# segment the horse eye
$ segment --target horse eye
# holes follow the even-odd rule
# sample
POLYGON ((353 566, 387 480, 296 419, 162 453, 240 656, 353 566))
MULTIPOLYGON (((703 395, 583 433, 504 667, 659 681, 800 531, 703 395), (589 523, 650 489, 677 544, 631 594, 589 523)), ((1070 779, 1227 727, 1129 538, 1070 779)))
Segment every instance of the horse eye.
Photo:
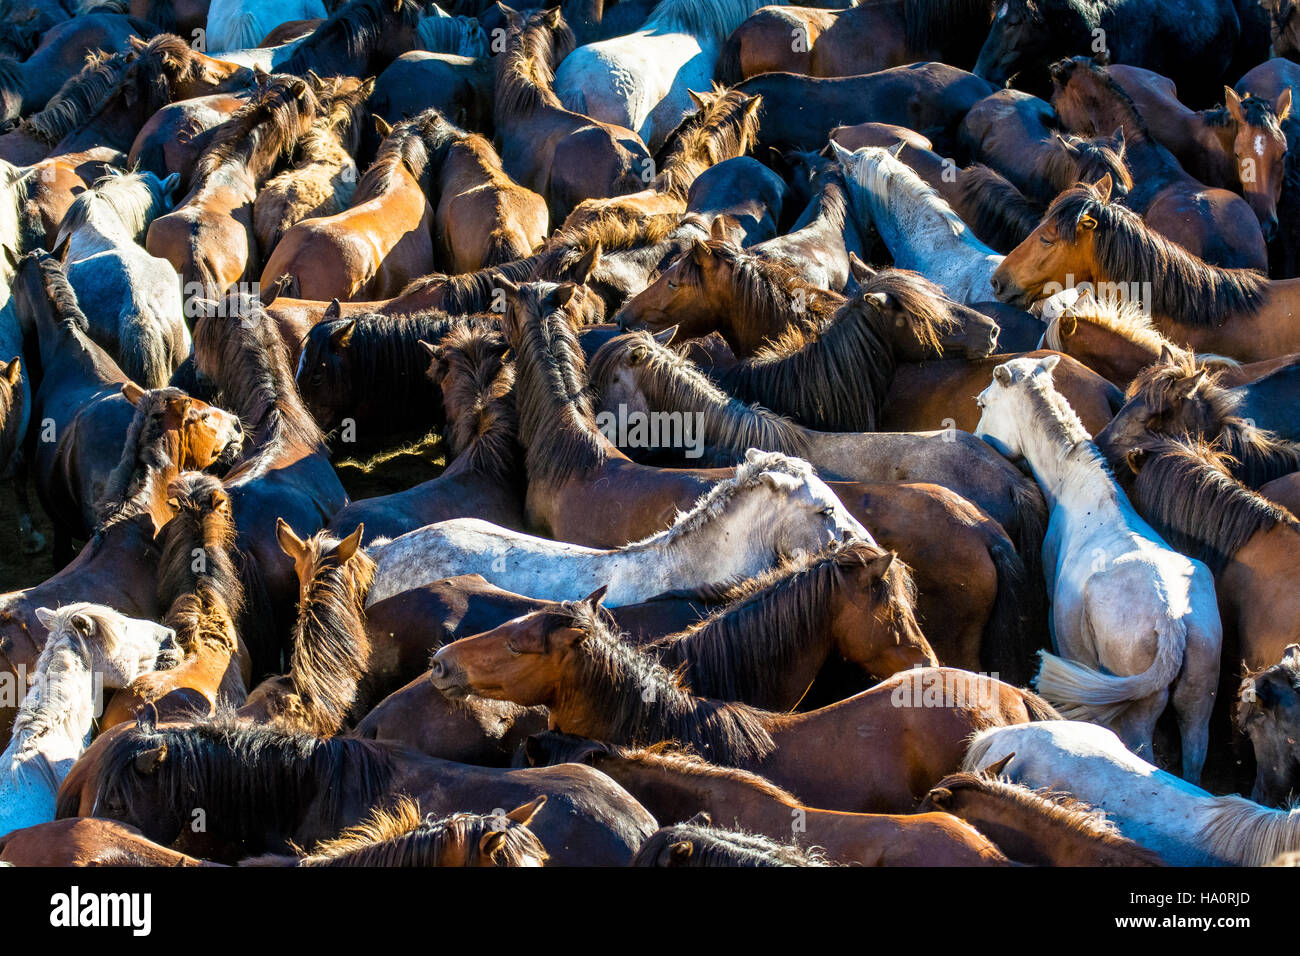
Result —
POLYGON ((507 641, 505 646, 508 652, 513 656, 520 656, 522 652, 515 647, 512 642, 507 641))
POLYGON ((666 282, 668 289, 674 290, 678 288, 678 283, 672 279, 668 279, 666 282))
POLYGON ((1048 246, 1052 245, 1053 241, 1052 239, 1045 235, 1040 236, 1040 241, 1044 246, 1048 246))

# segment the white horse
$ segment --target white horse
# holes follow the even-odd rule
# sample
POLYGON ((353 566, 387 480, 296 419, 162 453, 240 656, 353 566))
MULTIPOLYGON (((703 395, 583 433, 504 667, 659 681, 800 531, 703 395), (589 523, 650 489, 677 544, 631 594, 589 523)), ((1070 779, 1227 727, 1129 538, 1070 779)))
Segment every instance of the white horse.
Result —
POLYGON ((1155 723, 1171 699, 1180 725, 1184 778, 1198 782, 1208 742, 1208 725, 1218 680, 1222 630, 1211 573, 1203 564, 1170 549, 1132 507, 1069 403, 1055 390, 1050 374, 1060 356, 1038 359, 1017 358, 995 368, 992 382, 977 398, 983 412, 975 433, 1009 458, 1026 460, 1045 496, 1051 514, 1043 546, 1043 566, 1052 609, 1050 623, 1056 655, 1044 652, 1036 688, 1067 717, 1095 721, 1114 728, 1135 752, 1150 756, 1155 723))
POLYGON ((0 837, 16 829, 54 820, 56 794, 72 765, 89 744, 96 705, 96 676, 102 680, 101 688, 123 688, 139 675, 176 664, 180 656, 173 629, 148 621, 129 618, 105 606, 81 602, 53 610, 38 607, 36 617, 48 630, 48 638, 35 666, 35 681, 19 707, 9 744, 0 758, 0 837))
POLYGON ((116 359, 123 372, 143 388, 165 387, 174 369, 189 355, 192 343, 185 323, 180 279, 168 260, 150 255, 141 243, 152 219, 169 211, 179 178, 175 172, 162 181, 152 172, 107 175, 75 198, 61 222, 56 248, 66 241, 65 270, 88 322, 88 333, 116 359))
POLYGON ((208 56, 220 56, 229 51, 241 51, 256 48, 274 28, 289 21, 327 18, 329 14, 322 0, 210 0, 205 36, 208 56))
POLYGON ((592 43, 576 49, 563 60, 555 72, 554 90, 566 109, 636 131, 652 154, 657 152, 686 115, 696 109, 688 93, 711 91, 714 71, 723 44, 732 31, 761 6, 774 5, 768 0, 662 0, 637 32, 592 43))
POLYGON ((1105 812, 1123 835, 1160 854, 1168 864, 1179 866, 1231 865, 1262 866, 1284 852, 1300 849, 1300 810, 1276 810, 1235 795, 1217 797, 1134 756, 1112 732, 1093 724, 1070 721, 1045 721, 988 730, 974 736, 962 768, 972 772, 1013 754, 1002 775, 1025 786, 1065 791, 1105 812))
POLYGON ((719 482, 669 528, 642 541, 616 549, 594 549, 513 532, 479 519, 452 519, 420 528, 390 541, 378 540, 367 549, 377 566, 367 604, 432 581, 475 572, 499 587, 540 599, 577 600, 608 583, 607 606, 635 603, 667 591, 741 580, 768 569, 796 552, 815 553, 831 542, 856 537, 871 541, 871 536, 802 459, 751 450, 733 478, 719 482))
POLYGON ((831 146, 844 171, 852 208, 863 228, 873 224, 894 259, 895 267, 918 271, 943 288, 949 297, 964 304, 987 301, 993 297, 990 279, 1005 258, 981 242, 946 201, 895 155, 900 148, 863 147, 851 153, 832 140, 831 146))

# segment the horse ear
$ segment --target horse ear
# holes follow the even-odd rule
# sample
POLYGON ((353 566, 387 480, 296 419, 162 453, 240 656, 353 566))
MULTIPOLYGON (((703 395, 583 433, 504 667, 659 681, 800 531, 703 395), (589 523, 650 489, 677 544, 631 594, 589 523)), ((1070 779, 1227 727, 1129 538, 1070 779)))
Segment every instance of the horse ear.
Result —
POLYGON ((594 610, 600 607, 606 595, 609 585, 605 583, 583 599, 583 603, 587 604, 594 610))
POLYGON ((1108 171, 1097 182, 1092 185, 1092 190, 1103 203, 1108 202, 1110 198, 1113 187, 1113 180, 1111 175, 1108 171))
POLYGON ((1289 117, 1291 111, 1293 100, 1292 89, 1288 86, 1283 90, 1279 96, 1275 106, 1275 112, 1280 123, 1289 117))
POLYGON ((980 773, 985 776, 995 778, 1001 775, 1015 755, 1014 751, 1008 753, 998 760, 988 765, 981 769, 980 773))
POLYGON ((1161 345, 1159 364, 1173 364, 1176 360, 1176 356, 1172 348, 1169 343, 1163 342, 1161 345))
POLYGON ((1040 363, 1040 369, 1044 372, 1049 374, 1056 368, 1060 361, 1060 354, 1052 354, 1043 358, 1040 363))
POLYGON ((14 248, 6 244, 3 247, 4 257, 6 262, 10 268, 17 269, 19 262, 19 258, 14 248))
POLYGON ((333 298, 322 315, 322 321, 329 321, 341 317, 341 304, 338 298, 333 298))
POLYGON ((418 343, 421 348, 427 352, 430 357, 431 361, 435 361, 439 359, 440 355, 440 351, 438 347, 423 339, 419 339, 418 343))
POLYGON ((1060 148, 1065 151, 1068 155, 1074 156, 1078 156, 1078 146, 1065 137, 1065 136, 1058 132, 1053 135, 1060 148))
POLYGON ((181 505, 180 499, 175 496, 167 497, 166 503, 171 510, 175 512, 179 512, 181 505))
POLYGON ((1198 391, 1208 378, 1208 370, 1202 366, 1197 372, 1195 376, 1189 380, 1185 387, 1184 397, 1189 399, 1195 396, 1198 391))
POLYGON ((655 342, 661 345, 666 346, 670 344, 681 326, 675 325, 651 336, 655 342))
POLYGON ((132 406, 136 406, 145 393, 143 389, 135 383, 131 381, 126 381, 121 388, 121 394, 132 406))
POLYGON ((180 180, 179 173, 171 173, 161 181, 161 188, 164 194, 169 196, 173 194, 179 185, 180 180))
POLYGON ((20 380, 21 374, 21 357, 15 357, 4 369, 4 377, 10 386, 17 386, 20 380))
POLYGON ((946 810, 950 805, 953 795, 950 789, 942 787, 936 787, 927 794, 926 799, 930 805, 939 810, 946 810))
POLYGON ((994 368, 993 373, 994 380, 1000 385, 1004 387, 1008 387, 1012 384, 1013 376, 1010 368, 1004 364, 994 368))
POLYGON ((69 233, 58 242, 50 254, 61 262, 66 262, 66 258, 70 242, 71 235, 69 233))
POLYGON ((706 811, 698 811, 684 823, 687 825, 709 827, 713 825, 712 815, 706 811))
POLYGON ((136 724, 137 729, 145 733, 151 734, 155 732, 159 717, 158 711, 153 701, 146 701, 135 710, 136 724))
POLYGON ((146 45, 146 41, 138 35, 130 34, 127 38, 129 45, 137 52, 143 50, 146 45))
POLYGON ((392 131, 393 127, 382 117, 377 114, 372 114, 373 123, 377 133, 382 138, 386 138, 392 131))
POLYGON ((694 851, 693 841, 681 841, 672 844, 669 849, 670 862, 674 865, 683 865, 690 859, 694 851))
POLYGON ((356 554, 364 533, 364 523, 359 523, 352 533, 341 541, 335 550, 336 559, 339 565, 344 564, 356 554))
POLYGON ((256 86, 260 88, 264 86, 270 78, 270 74, 256 62, 253 66, 253 70, 256 86))
POLYGON ((705 242, 697 238, 692 240, 690 251, 691 256, 698 262, 702 263, 708 260, 710 256, 710 250, 705 242))
POLYGON ((1237 123, 1241 125, 1246 125, 1246 121, 1242 109, 1241 99, 1232 87, 1224 86, 1225 104, 1230 114, 1237 123))
POLYGON ((867 562, 865 566, 871 572, 882 578, 888 571, 894 562, 896 556, 894 552, 890 551, 884 551, 883 553, 867 562))
POLYGON ((902 151, 906 144, 901 141, 888 149, 889 154, 895 159, 899 159, 902 151))
POLYGON ((48 631, 52 628, 55 617, 55 611, 46 607, 38 607, 35 612, 38 622, 48 631))
POLYGON ((1293 662, 1300 658, 1300 644, 1290 644, 1285 647, 1282 657, 1283 661, 1293 662))
POLYGON ((861 284, 874 277, 876 273, 874 269, 863 261, 855 252, 849 252, 849 258, 850 270, 855 280, 861 284))
POLYGON ((527 826, 535 815, 547 802, 547 796, 543 794, 538 796, 531 801, 516 808, 506 815, 507 819, 521 826, 527 826))
POLYGON ((356 325, 356 319, 349 319, 330 334, 330 343, 332 348, 336 350, 347 348, 350 344, 356 325))
POLYGON ((482 835, 479 842, 478 851, 481 857, 490 860, 494 860, 495 855, 502 847, 506 839, 506 834, 504 828, 499 829, 490 829, 482 835))
POLYGON ((1139 448, 1129 449, 1125 456, 1125 461, 1128 467, 1133 474, 1138 474, 1146 460, 1147 456, 1146 449, 1139 448))
POLYGON ((134 765, 137 772, 146 775, 154 773, 167 757, 168 747, 163 743, 139 754, 135 757, 134 765))
POLYGON ((573 298, 577 289, 576 285, 569 283, 563 283, 556 289, 552 295, 552 300, 555 306, 560 307, 566 306, 573 298))
POLYGON ((529 766, 544 766, 547 758, 546 749, 537 735, 533 734, 526 738, 523 745, 523 752, 529 766))
POLYGON ((697 110, 703 110, 707 108, 707 101, 695 91, 688 88, 687 93, 697 110))
POLYGON ((1122 158, 1124 155, 1126 147, 1126 141, 1124 128, 1121 124, 1113 133, 1111 139, 1117 154, 1122 158))
POLYGON ((888 294, 881 292, 872 292, 864 295, 863 300, 872 304, 878 309, 883 309, 888 303, 889 299, 888 294))
POLYGON ((296 535, 288 523, 282 518, 277 518, 276 531, 277 540, 284 552, 296 560, 305 552, 305 542, 296 535))
POLYGON ((585 284, 599 265, 603 251, 601 243, 597 241, 591 249, 586 252, 573 268, 571 273, 578 284, 585 284))

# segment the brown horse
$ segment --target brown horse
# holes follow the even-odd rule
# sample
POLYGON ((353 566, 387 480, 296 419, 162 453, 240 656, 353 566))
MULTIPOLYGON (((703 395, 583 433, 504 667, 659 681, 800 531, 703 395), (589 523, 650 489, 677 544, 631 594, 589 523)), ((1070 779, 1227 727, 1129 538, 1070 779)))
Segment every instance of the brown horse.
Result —
MULTIPOLYGON (((1241 97, 1229 87, 1224 88, 1225 106, 1195 112, 1179 102, 1170 81, 1143 68, 1114 64, 1107 71, 1129 97, 1146 124, 1152 138, 1169 150, 1189 174, 1206 185, 1226 189, 1242 194, 1255 213, 1267 242, 1272 242, 1278 227, 1277 205, 1283 186, 1287 141, 1280 124, 1290 115, 1293 95, 1288 87, 1271 103, 1257 96, 1241 97)), ((1095 181, 1096 177, 1082 176, 1081 181, 1095 181)))
POLYGON ((361 114, 374 87, 373 78, 364 82, 350 77, 336 77, 325 81, 309 73, 309 79, 321 104, 311 127, 298 142, 296 159, 292 167, 268 180, 259 192, 253 206, 254 232, 263 257, 269 257, 287 230, 303 219, 337 214, 349 205, 355 186, 358 173, 352 157, 359 143, 361 114))
POLYGON ((152 841, 192 855, 221 862, 235 862, 254 854, 291 852, 291 844, 309 846, 330 838, 404 795, 415 800, 422 813, 493 812, 494 808, 518 806, 545 794, 547 808, 529 825, 557 865, 623 865, 655 826, 654 818, 620 787, 592 768, 581 766, 511 770, 471 766, 428 757, 402 747, 344 737, 321 739, 219 716, 190 725, 155 725, 150 721, 113 728, 95 739, 65 780, 56 802, 58 818, 92 814, 132 825, 152 841), (196 808, 205 809, 206 829, 191 827, 196 808))
POLYGON ((175 514, 159 534, 160 548, 158 594, 160 605, 168 609, 161 621, 173 629, 186 656, 175 668, 143 675, 112 696, 99 723, 101 731, 130 719, 148 704, 166 721, 211 714, 221 707, 242 705, 246 696, 252 670, 249 655, 234 626, 242 610, 244 598, 234 551, 236 533, 229 499, 217 478, 190 471, 177 477, 168 487, 168 504, 175 514))
POLYGON ((148 839, 136 828, 115 821, 94 817, 79 817, 44 823, 12 831, 0 839, 0 863, 21 867, 131 867, 148 866, 171 867, 219 866, 159 845, 148 839))
POLYGON ((1135 211, 1110 202, 1110 181, 1104 177, 1098 184, 1075 186, 1057 198, 1035 231, 1001 263, 991 279, 996 296, 1003 301, 1026 305, 1071 282, 1088 283, 1099 290, 1118 289, 1143 303, 1161 332, 1181 345, 1251 363, 1300 351, 1300 328, 1290 319, 1300 306, 1300 279, 1271 281, 1252 269, 1223 269, 1209 264, 1152 230, 1135 211))
POLYGON ((486 633, 447 644, 432 657, 433 684, 451 697, 469 693, 548 707, 551 729, 635 747, 676 740, 717 764, 752 770, 791 790, 805 805, 857 812, 907 812, 940 779, 960 764, 968 735, 980 729, 1055 717, 1055 712, 1035 696, 994 680, 951 669, 915 669, 841 702, 805 714, 783 715, 693 695, 672 673, 613 634, 599 603, 603 588, 584 601, 567 603, 561 611, 534 612, 486 633))
POLYGON ((633 130, 597 121, 564 108, 553 89, 554 68, 574 47, 574 38, 558 7, 533 13, 525 21, 511 12, 504 51, 496 57, 495 122, 504 170, 517 182, 546 197, 553 222, 560 224, 583 199, 621 195, 642 190, 653 176, 653 162, 644 144, 633 130))
POLYGON ((145 122, 134 139, 127 157, 127 166, 153 172, 161 178, 174 173, 179 176, 179 188, 181 195, 189 191, 198 161, 220 128, 247 102, 252 91, 201 97, 164 106, 145 122))
POLYGON ((1297 769, 1294 745, 1297 733, 1296 720, 1297 672, 1300 668, 1300 645, 1292 644, 1286 647, 1280 660, 1262 670, 1247 673, 1243 678, 1235 700, 1232 717, 1234 729, 1250 738, 1255 757, 1256 773, 1250 799, 1268 806, 1288 806, 1297 790, 1297 769))
POLYGON ((374 299, 397 295, 410 281, 434 270, 433 244, 435 155, 451 142, 452 129, 436 111, 427 111, 388 130, 374 162, 357 184, 349 209, 334 215, 304 220, 288 230, 268 258, 261 276, 261 286, 269 289, 282 275, 296 278, 297 295, 321 300, 374 299))
POLYGON ((1159 855, 1123 836, 1099 811, 1063 793, 1037 791, 1000 779, 995 772, 958 773, 942 779, 925 797, 917 812, 943 811, 958 817, 992 840, 1007 856, 1019 863, 1042 866, 1165 866, 1159 855))
POLYGON ((370 646, 362 620, 364 601, 374 574, 374 562, 360 549, 361 528, 342 540, 322 531, 304 541, 281 519, 277 519, 276 533, 280 547, 292 561, 299 583, 298 613, 291 637, 290 671, 284 676, 268 678, 249 693, 247 701, 238 711, 238 716, 323 738, 339 733, 354 715, 365 710, 358 698, 358 687, 365 673, 370 646))
POLYGON ((1133 101, 1103 67, 1086 57, 1075 57, 1052 65, 1052 104, 1066 127, 1083 135, 1095 135, 1110 130, 1121 130, 1125 156, 1134 186, 1122 199, 1123 205, 1141 215, 1151 229, 1185 248, 1193 255, 1221 267, 1266 270, 1268 262, 1266 244, 1253 209, 1241 196, 1223 189, 1208 187, 1185 172, 1172 153, 1157 141, 1133 101))
POLYGON ((986 837, 945 813, 892 815, 839 812, 804 806, 793 795, 757 775, 744 770, 717 766, 666 744, 644 749, 630 749, 549 731, 526 740, 526 755, 533 766, 572 762, 589 764, 619 782, 664 824, 684 822, 702 812, 722 826, 822 849, 832 862, 865 866, 1005 866, 1010 862, 986 837))
POLYGON ((253 204, 260 187, 312 126, 318 107, 315 95, 306 80, 279 75, 264 82, 255 95, 221 129, 199 161, 192 189, 173 211, 152 221, 146 237, 146 247, 152 254, 169 260, 179 273, 190 305, 197 296, 219 299, 237 283, 255 277, 260 259, 253 227, 253 204))

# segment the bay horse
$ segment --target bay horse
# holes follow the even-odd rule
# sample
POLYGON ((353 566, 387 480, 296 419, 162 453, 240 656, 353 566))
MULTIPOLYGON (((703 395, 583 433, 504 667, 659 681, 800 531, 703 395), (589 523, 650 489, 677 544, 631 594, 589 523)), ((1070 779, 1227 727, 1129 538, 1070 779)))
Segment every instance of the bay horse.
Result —
POLYGON ((1156 767, 1127 750, 1113 732, 1092 724, 1070 720, 991 729, 972 740, 963 769, 972 770, 1012 755, 1003 773, 1013 781, 1030 787, 1063 789, 1105 813, 1122 835, 1156 853, 1170 866, 1263 866, 1280 853, 1300 848, 1300 813, 1269 809, 1236 795, 1215 796, 1156 767))
POLYGON ((374 808, 388 805, 403 794, 415 800, 422 813, 491 812, 497 807, 516 806, 545 794, 548 806, 529 826, 558 865, 624 865, 655 826, 654 818, 613 781, 589 767, 506 769, 479 767, 437 759, 375 741, 338 737, 324 739, 241 722, 220 715, 188 725, 154 725, 151 720, 116 727, 98 737, 62 784, 57 805, 58 818, 95 814, 133 826, 151 841, 204 859, 232 863, 254 854, 290 852, 290 845, 311 846, 363 821, 374 808), (204 833, 191 829, 192 809, 205 808, 209 825, 204 833))
POLYGON ((703 812, 721 825, 780 840, 793 839, 802 846, 819 848, 834 863, 864 866, 1008 866, 1005 856, 984 836, 945 813, 903 814, 870 814, 825 810, 804 806, 795 796, 756 774, 732 767, 717 766, 669 744, 633 749, 552 732, 530 736, 525 745, 532 766, 574 762, 589 764, 619 782, 664 824, 682 823, 703 812), (798 816, 806 825, 800 833, 792 831, 791 820, 798 816))
POLYGON ((127 167, 152 172, 162 178, 175 173, 179 178, 179 189, 184 193, 190 189, 194 172, 200 157, 210 144, 218 129, 246 103, 249 93, 242 91, 198 97, 166 105, 150 117, 140 129, 132 143, 126 161, 127 167))
POLYGON ((1184 170, 1172 153, 1153 137, 1143 117, 1122 87, 1106 70, 1086 57, 1076 57, 1052 65, 1052 103, 1064 124, 1077 133, 1092 135, 1119 128, 1122 132, 1124 154, 1134 185, 1120 202, 1142 216, 1148 226, 1211 264, 1227 268, 1267 269, 1268 260, 1266 245, 1260 223, 1250 205, 1238 194, 1204 185, 1184 170))
POLYGON ((486 633, 447 644, 432 657, 433 684, 451 698, 472 694, 548 706, 551 729, 632 747, 676 740, 715 764, 751 770, 788 789, 805 805, 854 812, 909 812, 934 783, 957 768, 965 751, 965 739, 978 729, 1056 717, 1039 698, 996 680, 946 668, 913 669, 836 704, 803 714, 779 714, 694 695, 676 676, 614 633, 600 608, 598 591, 586 600, 567 603, 562 610, 534 612, 486 633), (930 706, 920 705, 923 692, 929 695, 930 706))
POLYGON ((837 164, 821 157, 803 156, 801 161, 808 170, 808 185, 811 192, 808 205, 786 234, 762 241, 750 247, 751 253, 763 259, 795 266, 814 285, 833 291, 844 291, 851 279, 849 261, 852 254, 865 254, 860 231, 847 207, 847 185, 837 164))
POLYGON ((1000 87, 1008 84, 1019 73, 1023 83, 1043 84, 1048 63, 1067 57, 1096 51, 1096 37, 1104 37, 1105 50, 1111 62, 1141 65, 1173 79, 1196 106, 1217 95, 1236 47, 1240 26, 1233 0, 1191 0, 1175 9, 1153 0, 1003 0, 974 67, 975 74, 1000 87))
POLYGON ((158 845, 147 839, 135 828, 102 818, 86 817, 55 820, 14 831, 0 839, 0 862, 16 866, 106 867, 111 866, 219 866, 158 845))
POLYGON ((925 796, 917 812, 945 812, 958 817, 988 837, 1004 853, 1018 863, 1040 866, 1165 866, 1159 855, 1122 835, 1101 812, 1061 791, 1035 790, 1001 779, 987 768, 979 773, 961 772, 945 778, 925 796))
POLYGON ((199 161, 192 189, 173 211, 152 221, 145 242, 150 253, 169 260, 181 278, 191 313, 196 297, 220 299, 237 284, 256 276, 260 258, 253 226, 253 205, 258 190, 311 126, 319 105, 307 81, 288 76, 270 77, 218 133, 199 161))
POLYGON ((1300 539, 1300 523, 1288 510, 1249 490, 1230 475, 1224 455, 1196 438, 1158 436, 1127 455, 1128 466, 1137 473, 1132 481, 1134 506, 1173 547, 1205 563, 1214 576, 1227 647, 1225 661, 1242 662, 1246 671, 1256 671, 1276 663, 1298 636, 1294 613, 1297 604, 1281 562, 1300 539))
POLYGON ((300 587, 297 616, 292 632, 289 673, 265 680, 250 692, 246 702, 236 713, 241 718, 326 738, 340 732, 355 714, 364 712, 364 702, 358 699, 358 687, 365 674, 370 647, 362 618, 364 601, 373 578, 374 562, 360 549, 361 527, 342 540, 324 531, 303 540, 281 519, 277 519, 276 533, 280 547, 293 563, 300 587))
POLYGON ((308 76, 320 101, 320 108, 310 128, 298 142, 293 166, 270 178, 259 191, 253 205, 253 221, 257 244, 264 257, 270 257, 286 231, 303 219, 334 215, 349 206, 359 177, 353 157, 359 143, 362 113, 374 88, 374 78, 363 81, 350 77, 337 77, 323 80, 309 72, 308 76))
MULTIPOLYGON (((1283 165, 1283 187, 1277 203, 1278 231, 1270 245, 1270 276, 1277 278, 1291 278, 1300 275, 1300 200, 1295 196, 1300 182, 1300 120, 1294 107, 1279 122, 1287 144, 1283 165)), ((1280 103, 1283 95, 1289 91, 1293 102, 1300 91, 1300 63, 1276 57, 1260 64, 1243 75, 1234 88, 1240 97, 1257 97, 1271 103, 1280 103)), ((1300 26, 1300 18, 1292 17, 1290 23, 1300 26)))
POLYGON ((1182 745, 1182 776, 1192 784, 1199 780, 1206 752, 1213 692, 1218 682, 1223 631, 1207 566, 1172 550, 1131 506, 1081 422, 1052 384, 1051 374, 1058 360, 1050 357, 1041 360, 1017 359, 999 365, 979 399, 983 413, 975 433, 1012 459, 1024 459, 1044 492, 1051 514, 1043 549, 1055 654, 1043 653, 1036 687, 1068 717, 1079 717, 1115 727, 1135 752, 1151 753, 1155 723, 1170 702, 1177 716, 1182 745))
POLYGON ((184 472, 169 484, 167 502, 174 515, 159 532, 158 601, 165 610, 161 621, 175 630, 183 656, 174 668, 140 676, 111 697, 99 721, 100 731, 134 718, 147 705, 166 721, 211 714, 220 708, 243 705, 251 679, 251 660, 235 626, 245 603, 238 563, 241 559, 235 549, 236 532, 229 498, 217 478, 197 472, 184 472))
MULTIPOLYGON (((1281 126, 1292 109, 1292 93, 1289 87, 1281 92, 1274 103, 1253 95, 1239 96, 1231 87, 1224 87, 1225 105, 1195 112, 1181 103, 1165 79, 1141 67, 1113 65, 1107 71, 1130 98, 1153 138, 1169 150, 1192 177, 1205 184, 1242 194, 1259 220, 1265 241, 1272 243, 1278 228, 1277 204, 1282 192, 1288 144, 1281 126)), ((1095 177, 1081 177, 1081 181, 1095 181, 1095 177)))
POLYGON ((292 74, 305 77, 310 69, 320 76, 377 77, 387 66, 404 53, 421 48, 420 25, 424 10, 422 0, 351 0, 347 3, 337 5, 332 14, 312 32, 289 48, 289 55, 275 64, 275 72, 292 74))
POLYGON ((1256 773, 1250 798, 1256 802, 1268 806, 1287 806, 1296 792, 1296 763, 1290 739, 1294 739, 1297 662, 1300 645, 1288 644, 1277 662, 1260 670, 1248 671, 1242 680, 1233 711, 1233 727, 1250 739, 1255 754, 1256 773))
POLYGON ((96 706, 96 681, 102 681, 101 688, 124 688, 140 674, 171 666, 177 657, 174 631, 149 621, 131 619, 107 607, 80 602, 57 609, 37 608, 37 615, 48 631, 48 638, 35 665, 33 688, 21 701, 8 745, 0 757, 0 837, 22 827, 53 820, 57 789, 91 738, 96 706))
POLYGON ((664 530, 619 548, 597 549, 513 532, 476 519, 452 519, 410 532, 390 542, 371 544, 369 551, 379 567, 367 604, 410 588, 457 574, 478 573, 490 582, 532 597, 567 601, 597 584, 607 584, 611 605, 639 602, 672 589, 695 589, 712 584, 729 584, 770 567, 797 550, 816 551, 833 541, 871 538, 864 528, 802 460, 755 450, 728 478, 719 481, 664 530), (727 555, 715 553, 718 538, 734 542, 727 555), (759 513, 768 516, 760 525, 752 524, 759 513))
POLYGON ((298 584, 275 538, 275 518, 284 518, 299 536, 314 534, 348 499, 328 459, 323 436, 299 398, 274 326, 252 297, 234 295, 199 318, 194 327, 195 367, 241 417, 247 439, 238 462, 222 477, 239 532, 238 549, 247 557, 243 571, 247 605, 238 627, 251 652, 254 679, 269 670, 279 671, 270 661, 278 658, 275 635, 288 633, 298 584))
POLYGON ((1088 283, 1098 289, 1142 290, 1140 300, 1160 331, 1177 343, 1203 353, 1226 355, 1243 362, 1260 361, 1300 351, 1300 337, 1290 319, 1300 295, 1300 279, 1270 280, 1252 269, 1223 269, 1209 264, 1152 230, 1135 211, 1109 201, 1110 183, 1105 176, 1098 184, 1076 186, 1058 197, 1034 232, 1006 258, 993 277, 995 295, 1004 302, 1026 305, 1050 294, 1070 279, 1077 284, 1088 283))
POLYGON ((653 159, 642 139, 630 129, 595 119, 565 108, 554 87, 554 69, 574 49, 574 39, 558 8, 533 13, 525 20, 514 14, 508 22, 505 52, 496 58, 495 122, 503 168, 517 182, 546 198, 553 223, 561 223, 584 198, 614 196, 639 191, 653 178, 653 159))
POLYGON ((431 347, 430 379, 440 382, 447 419, 446 439, 450 462, 438 477, 392 494, 352 502, 333 516, 328 526, 335 534, 348 534, 364 523, 363 545, 380 537, 391 538, 447 518, 476 517, 516 531, 524 529, 523 502, 524 494, 523 455, 518 443, 518 427, 513 395, 514 369, 506 359, 507 345, 499 332, 462 324, 452 326, 436 347, 431 347))
POLYGON ((427 111, 388 130, 374 162, 357 183, 348 209, 333 215, 305 219, 288 229, 267 259, 261 274, 261 286, 268 289, 284 274, 296 278, 298 295, 321 300, 374 299, 396 296, 409 282, 434 270, 433 226, 436 165, 434 157, 448 147, 455 132, 436 111, 427 111))

